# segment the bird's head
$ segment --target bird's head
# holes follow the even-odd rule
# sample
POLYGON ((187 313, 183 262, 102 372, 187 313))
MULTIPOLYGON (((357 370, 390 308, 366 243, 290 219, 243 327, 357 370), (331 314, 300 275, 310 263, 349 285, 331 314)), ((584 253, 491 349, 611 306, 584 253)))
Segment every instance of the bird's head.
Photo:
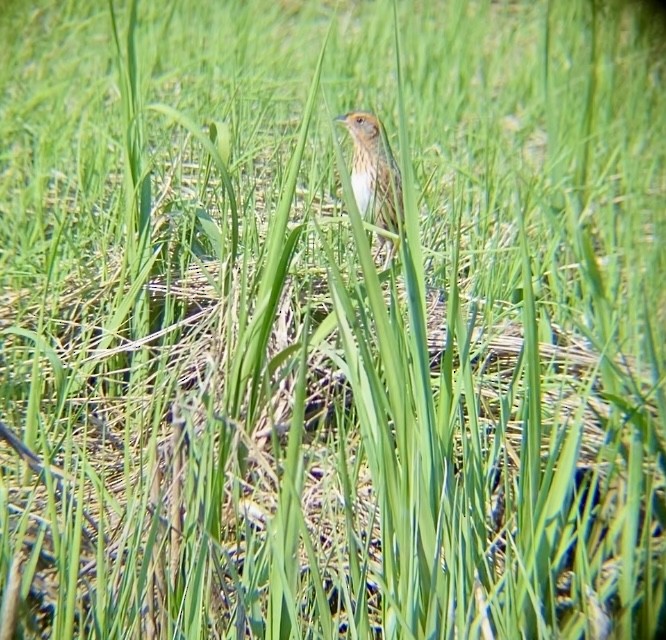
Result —
POLYGON ((335 120, 344 126, 351 136, 355 143, 359 144, 365 147, 373 147, 376 143, 380 136, 382 126, 378 118, 371 113, 362 111, 354 111, 337 117, 335 120))

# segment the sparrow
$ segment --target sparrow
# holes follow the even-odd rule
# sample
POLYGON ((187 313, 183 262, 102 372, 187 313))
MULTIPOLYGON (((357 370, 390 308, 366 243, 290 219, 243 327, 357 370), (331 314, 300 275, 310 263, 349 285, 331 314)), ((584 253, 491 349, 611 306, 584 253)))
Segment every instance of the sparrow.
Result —
MULTIPOLYGON (((353 160, 351 174, 351 182, 356 204, 362 216, 367 216, 375 226, 397 234, 404 218, 401 174, 391 149, 382 123, 374 114, 364 111, 353 111, 335 118, 347 129, 353 142, 353 160)), ((391 246, 388 250, 385 267, 392 261, 400 241, 391 241, 391 246)), ((387 238, 380 234, 379 239, 380 244, 378 255, 382 251, 387 238)))

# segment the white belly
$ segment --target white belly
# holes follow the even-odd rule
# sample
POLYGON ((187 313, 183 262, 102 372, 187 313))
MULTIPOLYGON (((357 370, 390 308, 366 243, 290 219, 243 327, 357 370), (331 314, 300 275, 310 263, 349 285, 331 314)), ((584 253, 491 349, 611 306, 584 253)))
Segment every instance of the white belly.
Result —
POLYGON ((369 208, 372 195, 371 182, 367 174, 354 173, 351 177, 351 180, 353 191, 357 206, 361 215, 364 216, 367 212, 369 208))

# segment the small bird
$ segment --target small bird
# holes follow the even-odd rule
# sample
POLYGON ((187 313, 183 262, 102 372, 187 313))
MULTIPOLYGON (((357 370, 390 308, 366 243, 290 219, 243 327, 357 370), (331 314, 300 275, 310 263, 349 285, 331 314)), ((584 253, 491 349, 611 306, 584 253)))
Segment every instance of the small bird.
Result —
MULTIPOLYGON (((401 174, 390 147, 381 121, 372 113, 361 111, 353 111, 336 118, 348 131, 353 141, 354 147, 351 180, 354 195, 359 212, 364 216, 368 214, 372 223, 378 227, 397 234, 399 230, 399 219, 401 224, 404 219, 401 174)), ((386 257, 385 268, 391 262, 399 243, 395 241, 391 245, 386 257)), ((380 245, 379 254, 388 238, 380 235, 379 239, 380 245)))

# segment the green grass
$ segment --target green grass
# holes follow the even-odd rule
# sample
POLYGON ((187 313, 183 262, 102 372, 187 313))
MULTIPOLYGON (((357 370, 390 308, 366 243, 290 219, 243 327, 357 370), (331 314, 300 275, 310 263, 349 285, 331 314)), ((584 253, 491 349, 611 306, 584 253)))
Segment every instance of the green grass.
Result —
POLYGON ((0 516, 0 637, 318 638, 553 637, 653 637, 664 629, 665 548, 666 344, 666 105, 663 24, 643 7, 618 2, 378 2, 118 3, 73 2, 60 5, 43 0, 30 7, 10 2, 0 16, 0 137, 0 516), (406 212, 398 265, 384 272, 374 264, 370 235, 351 198, 348 146, 332 118, 352 108, 373 109, 381 116, 403 171, 406 212))

